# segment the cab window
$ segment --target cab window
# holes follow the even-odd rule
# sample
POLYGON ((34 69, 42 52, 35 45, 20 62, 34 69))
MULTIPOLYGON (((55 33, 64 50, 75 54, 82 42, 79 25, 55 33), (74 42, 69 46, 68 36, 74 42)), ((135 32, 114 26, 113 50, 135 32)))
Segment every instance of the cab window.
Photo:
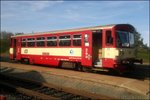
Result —
POLYGON ((108 46, 113 44, 113 41, 112 34, 111 30, 106 30, 106 45, 108 46))

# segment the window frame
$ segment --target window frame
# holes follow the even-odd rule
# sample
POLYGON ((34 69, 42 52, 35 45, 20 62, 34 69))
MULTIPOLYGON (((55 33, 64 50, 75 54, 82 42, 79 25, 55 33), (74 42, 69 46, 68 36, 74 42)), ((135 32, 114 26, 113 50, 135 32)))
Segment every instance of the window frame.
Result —
POLYGON ((21 40, 21 47, 27 47, 27 38, 23 38, 21 40), (25 43, 25 46, 23 46, 23 43, 25 43), (25 39, 25 41, 23 40, 25 39))
POLYGON ((58 36, 54 35, 50 36, 47 36, 46 39, 46 46, 49 47, 57 47, 58 45, 58 36), (55 41, 56 43, 56 45, 48 45, 48 41, 49 41, 51 40, 47 38, 50 37, 55 37, 57 38, 50 41, 55 41))
POLYGON ((58 36, 58 46, 61 47, 71 47, 72 45, 72 35, 70 34, 66 34, 58 36), (70 44, 69 42, 70 45, 60 45, 60 41, 63 40, 70 40, 70 44), (71 38, 67 39, 61 39, 59 38, 63 36, 69 36, 71 38))
POLYGON ((39 37, 36 37, 36 47, 45 47, 46 45, 45 41, 46 41, 46 37, 45 36, 39 36, 39 37), (41 45, 42 43, 39 43, 39 42, 43 42, 44 43, 44 45, 41 45), (39 39, 38 38, 39 38, 39 39), (41 38, 41 39, 40 39, 41 38), (39 45, 40 44, 40 45, 39 45))
POLYGON ((26 41, 27 45, 27 47, 35 47, 36 45, 36 41, 35 37, 28 37, 26 41), (31 42, 35 43, 34 44, 33 46, 30 46, 27 44, 31 42), (27 40, 29 39, 34 39, 32 40, 27 40))
POLYGON ((73 34, 72 37, 72 45, 76 47, 81 47, 82 45, 82 38, 82 34, 73 34), (80 40, 81 41, 80 45, 74 45, 74 40, 80 40), (81 36, 81 37, 76 39, 73 37, 79 35, 81 36))

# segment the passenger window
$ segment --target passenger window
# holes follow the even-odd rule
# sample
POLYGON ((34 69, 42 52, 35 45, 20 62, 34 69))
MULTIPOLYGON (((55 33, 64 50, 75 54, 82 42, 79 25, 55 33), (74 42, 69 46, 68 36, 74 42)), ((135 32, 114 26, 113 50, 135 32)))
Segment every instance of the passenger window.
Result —
POLYGON ((22 45, 21 43, 22 47, 26 47, 26 39, 22 39, 22 45))
POLYGON ((28 37, 27 42, 28 47, 34 47, 35 45, 35 39, 33 38, 29 38, 28 37))
POLYGON ((107 30, 106 33, 106 45, 112 45, 113 44, 113 40, 111 30, 107 30))
POLYGON ((36 40, 36 42, 38 47, 41 47, 45 46, 45 37, 38 37, 36 40))
POLYGON ((60 36, 59 39, 59 46, 71 46, 71 39, 70 35, 66 35, 64 36, 60 36))
POLYGON ((51 36, 53 37, 47 37, 47 46, 57 46, 57 37, 55 36, 51 36))
POLYGON ((73 35, 73 46, 81 46, 81 35, 73 35))

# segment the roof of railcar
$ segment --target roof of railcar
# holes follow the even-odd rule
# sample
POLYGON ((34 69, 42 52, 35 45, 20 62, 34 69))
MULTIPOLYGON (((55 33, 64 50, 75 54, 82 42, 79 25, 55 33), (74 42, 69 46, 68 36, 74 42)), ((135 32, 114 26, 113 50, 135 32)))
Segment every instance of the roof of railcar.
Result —
POLYGON ((54 34, 59 33, 72 32, 84 31, 89 30, 93 30, 91 31, 95 30, 109 28, 111 28, 117 25, 131 25, 129 24, 111 24, 109 25, 95 26, 91 27, 87 27, 79 28, 72 29, 58 30, 53 31, 41 32, 27 33, 28 34, 18 35, 13 36, 11 37, 15 37, 28 36, 38 35, 47 34, 54 34))

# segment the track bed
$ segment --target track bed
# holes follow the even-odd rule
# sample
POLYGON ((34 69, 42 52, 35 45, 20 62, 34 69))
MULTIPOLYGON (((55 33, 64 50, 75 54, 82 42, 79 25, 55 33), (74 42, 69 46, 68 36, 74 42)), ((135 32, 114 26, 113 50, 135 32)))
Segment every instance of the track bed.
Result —
MULTIPOLYGON (((1 73, 6 74, 8 74, 12 76, 23 78, 30 80, 36 81, 44 84, 47 86, 51 86, 53 89, 54 87, 60 91, 64 91, 78 96, 82 98, 82 97, 88 99, 107 99, 117 98, 124 99, 148 99, 149 97, 149 80, 145 79, 140 80, 142 79, 124 77, 108 75, 104 74, 79 72, 78 71, 68 70, 53 68, 46 67, 40 66, 30 65, 11 63, 1 62, 1 73)), ((46 86, 41 86, 44 87, 46 86)))

